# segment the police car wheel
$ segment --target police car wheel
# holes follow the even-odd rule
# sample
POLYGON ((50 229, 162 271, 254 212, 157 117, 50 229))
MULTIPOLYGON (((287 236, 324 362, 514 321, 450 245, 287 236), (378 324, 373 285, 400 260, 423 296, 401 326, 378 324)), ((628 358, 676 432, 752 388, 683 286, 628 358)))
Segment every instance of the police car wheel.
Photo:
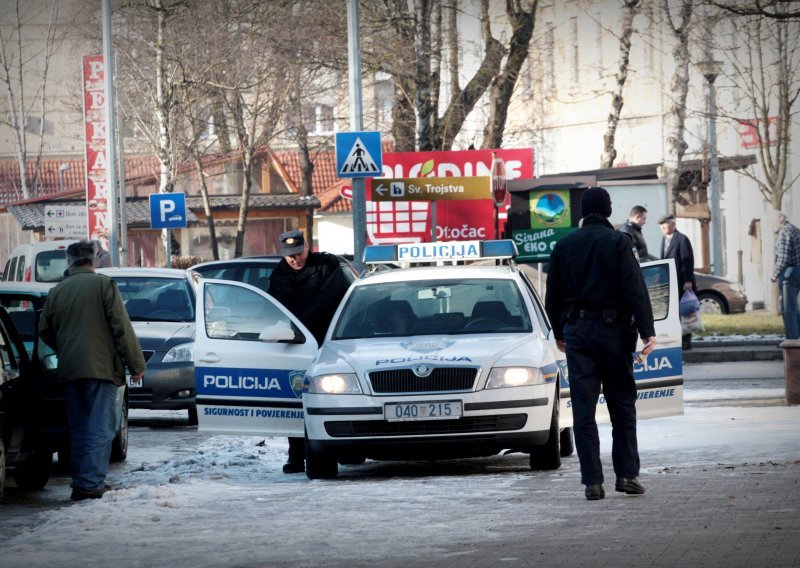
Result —
POLYGON ((574 451, 574 443, 572 433, 572 428, 568 427, 563 429, 560 434, 560 453, 561 457, 568 457, 572 455, 574 451))
POLYGON ((561 467, 560 441, 559 420, 559 399, 557 391, 554 401, 549 434, 547 442, 542 445, 532 447, 530 455, 530 468, 533 470, 555 470, 561 467))
POLYGON ((19 488, 26 491, 34 491, 43 489, 49 479, 52 465, 52 453, 48 450, 35 452, 12 470, 12 477, 19 488))
POLYGON ((336 456, 333 453, 318 451, 310 442, 306 432, 305 439, 305 468, 306 474, 309 479, 331 479, 337 477, 338 473, 338 464, 336 456))

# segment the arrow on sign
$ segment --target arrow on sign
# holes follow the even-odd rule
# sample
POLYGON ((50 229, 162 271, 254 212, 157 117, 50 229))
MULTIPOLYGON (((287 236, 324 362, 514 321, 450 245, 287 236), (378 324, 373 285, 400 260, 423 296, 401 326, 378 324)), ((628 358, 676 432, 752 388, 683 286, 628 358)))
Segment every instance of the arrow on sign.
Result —
POLYGON ((389 189, 382 184, 381 184, 374 188, 373 188, 375 192, 377 192, 379 196, 384 196, 388 190, 389 189))
POLYGON ((48 210, 47 213, 48 216, 51 217, 55 214, 54 213, 52 210, 48 210))

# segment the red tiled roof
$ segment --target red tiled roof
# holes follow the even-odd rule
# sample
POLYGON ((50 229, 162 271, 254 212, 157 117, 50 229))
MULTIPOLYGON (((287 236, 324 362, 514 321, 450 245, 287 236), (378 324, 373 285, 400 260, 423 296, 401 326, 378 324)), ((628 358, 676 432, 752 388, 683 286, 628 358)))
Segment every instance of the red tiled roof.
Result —
MULTIPOLYGON (((352 180, 338 178, 336 168, 336 158, 334 149, 316 151, 311 157, 314 164, 312 183, 314 194, 320 199, 322 213, 344 213, 352 211, 352 200, 341 196, 342 187, 350 185, 352 180)), ((36 190, 31 190, 31 198, 35 198, 55 195, 61 191, 59 169, 60 165, 67 163, 69 167, 64 176, 64 190, 75 192, 84 190, 84 162, 82 157, 78 159, 43 160, 42 165, 41 186, 36 190)), ((295 150, 274 151, 266 147, 260 150, 257 154, 269 153, 278 164, 279 173, 285 177, 290 190, 296 190, 300 185, 302 178, 299 152, 295 150)), ((13 160, 0 160, 0 204, 20 202, 23 198, 20 187, 17 163, 13 160)), ((159 174, 159 163, 155 156, 146 155, 125 157, 125 177, 127 182, 157 179, 159 174)), ((234 151, 224 155, 209 156, 203 160, 209 164, 218 164, 238 159, 239 153, 234 151)), ((181 172, 194 168, 193 164, 186 162, 177 169, 181 172)), ((391 151, 393 145, 389 142, 383 142, 383 152, 391 151)), ((29 170, 32 176, 33 162, 29 161, 29 170)))

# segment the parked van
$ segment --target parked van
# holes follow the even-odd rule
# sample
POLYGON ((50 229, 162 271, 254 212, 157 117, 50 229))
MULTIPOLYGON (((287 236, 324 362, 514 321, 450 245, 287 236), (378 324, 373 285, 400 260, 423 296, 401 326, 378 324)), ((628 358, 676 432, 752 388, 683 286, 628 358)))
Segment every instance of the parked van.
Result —
POLYGON ((2 281, 16 281, 54 283, 61 281, 67 268, 66 249, 76 240, 58 240, 24 244, 17 246, 12 252, 3 270, 2 281))

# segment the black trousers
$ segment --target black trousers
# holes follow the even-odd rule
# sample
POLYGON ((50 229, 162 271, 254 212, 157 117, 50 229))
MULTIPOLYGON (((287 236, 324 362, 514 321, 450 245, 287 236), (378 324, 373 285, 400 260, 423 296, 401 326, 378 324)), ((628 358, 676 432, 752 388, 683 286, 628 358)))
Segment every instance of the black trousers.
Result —
POLYGON ((632 342, 630 338, 630 330, 619 324, 609 326, 600 320, 579 319, 564 326, 564 333, 573 416, 575 443, 581 469, 581 481, 584 485, 603 483, 604 479, 600 453, 600 446, 596 418, 596 409, 602 386, 603 395, 612 423, 612 461, 616 477, 638 477, 640 467, 636 429, 636 410, 635 405, 637 394, 633 374, 632 342))
POLYGON ((295 463, 304 463, 305 455, 305 449, 304 438, 298 437, 288 437, 289 446, 288 457, 288 462, 295 463))

